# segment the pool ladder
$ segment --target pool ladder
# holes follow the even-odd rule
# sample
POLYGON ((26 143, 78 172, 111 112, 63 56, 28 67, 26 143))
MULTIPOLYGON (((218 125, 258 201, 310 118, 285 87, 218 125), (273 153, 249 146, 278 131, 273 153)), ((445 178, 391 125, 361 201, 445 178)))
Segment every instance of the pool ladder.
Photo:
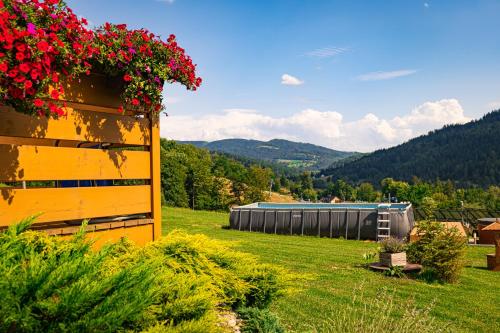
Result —
POLYGON ((377 241, 381 241, 390 237, 390 233, 391 225, 390 215, 389 211, 380 211, 379 209, 377 219, 377 241))

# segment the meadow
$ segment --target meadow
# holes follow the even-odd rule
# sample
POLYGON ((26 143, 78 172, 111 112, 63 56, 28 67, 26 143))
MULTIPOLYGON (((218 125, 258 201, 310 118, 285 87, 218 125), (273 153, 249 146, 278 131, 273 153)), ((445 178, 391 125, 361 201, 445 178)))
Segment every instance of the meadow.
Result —
MULTIPOLYGON (((297 279, 294 289, 275 302, 271 308, 279 317, 286 328, 292 332, 317 332, 342 310, 352 305, 352 299, 362 294, 367 299, 376 297, 381 290, 387 289, 392 293, 395 304, 405 304, 412 301, 421 309, 431 308, 430 315, 441 325, 454 332, 500 332, 500 274, 486 270, 485 254, 493 251, 492 247, 467 247, 467 263, 459 282, 455 284, 428 283, 421 280, 409 278, 391 278, 364 268, 363 254, 376 251, 377 243, 369 242, 299 236, 284 236, 259 233, 241 232, 223 228, 229 224, 228 213, 188 210, 190 209, 163 207, 163 231, 165 235, 175 229, 180 229, 193 234, 203 234, 216 239, 235 242, 235 249, 256 255, 261 262, 277 264, 305 278, 297 279)), ((364 306, 362 302, 354 305, 354 310, 362 313, 364 306)))

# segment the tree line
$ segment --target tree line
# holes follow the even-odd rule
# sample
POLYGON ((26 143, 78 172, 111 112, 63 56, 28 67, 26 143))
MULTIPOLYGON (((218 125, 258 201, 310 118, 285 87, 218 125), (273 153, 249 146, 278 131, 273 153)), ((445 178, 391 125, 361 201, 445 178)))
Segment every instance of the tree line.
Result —
POLYGON ((245 165, 239 161, 222 154, 212 153, 205 149, 201 149, 191 145, 181 144, 161 138, 161 170, 162 202, 167 205, 179 207, 189 207, 194 209, 215 210, 225 210, 234 205, 242 205, 265 200, 273 175, 272 169, 254 164, 245 165))
POLYGON ((500 211, 500 186, 492 185, 486 188, 479 187, 457 188, 454 182, 438 180, 434 182, 427 182, 415 177, 409 182, 385 178, 378 184, 373 184, 369 182, 363 182, 358 185, 354 185, 342 179, 335 179, 331 177, 314 177, 311 173, 303 172, 295 182, 291 182, 290 189, 296 198, 308 201, 330 201, 334 196, 342 201, 383 202, 410 202, 417 207, 426 207, 434 209, 480 208, 495 211, 500 211))
POLYGON ((411 202, 414 206, 435 209, 479 208, 500 211, 500 187, 493 185, 486 188, 476 187, 458 188, 452 180, 428 182, 414 176, 410 182, 385 177, 380 183, 364 182, 357 184, 341 179, 307 172, 297 172, 289 169, 275 168, 272 163, 236 157, 222 153, 210 152, 206 149, 196 147, 192 145, 161 139, 161 167, 162 201, 166 205, 208 210, 225 210, 234 205, 241 205, 267 200, 269 191, 292 195, 297 201, 328 202, 335 197, 342 201, 361 202, 411 202))

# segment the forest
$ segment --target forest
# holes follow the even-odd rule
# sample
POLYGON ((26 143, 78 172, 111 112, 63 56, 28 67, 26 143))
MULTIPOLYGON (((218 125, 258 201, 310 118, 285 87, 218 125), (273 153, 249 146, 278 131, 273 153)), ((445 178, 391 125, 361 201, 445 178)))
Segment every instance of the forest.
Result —
POLYGON ((408 201, 417 207, 437 208, 441 209, 472 208, 481 208, 500 211, 500 187, 493 185, 484 188, 477 186, 459 187, 452 180, 428 182, 414 176, 410 181, 397 180, 387 177, 378 183, 362 182, 358 184, 330 176, 325 176, 307 171, 299 172, 287 169, 282 166, 277 167, 271 163, 236 157, 199 148, 189 144, 182 144, 162 139, 161 144, 161 161, 162 199, 164 204, 171 206, 210 210, 227 210, 232 206, 267 200, 270 191, 293 196, 294 200, 316 202, 320 201, 327 202, 336 197, 343 201, 356 201, 375 202, 386 201, 399 202, 408 201))
POLYGON ((253 202, 265 200, 266 192, 274 175, 272 169, 253 164, 245 165, 238 161, 222 154, 212 153, 205 149, 201 149, 194 146, 161 139, 161 168, 162 200, 164 204, 179 207, 189 207, 194 209, 215 210, 226 210, 233 205, 241 205, 253 202))
POLYGON ((391 177, 409 182, 415 176, 429 182, 433 182, 439 179, 451 179, 458 185, 462 187, 480 186, 486 188, 490 185, 500 184, 500 109, 487 114, 480 119, 461 125, 449 125, 391 148, 379 150, 353 161, 341 161, 322 171, 322 175, 331 176, 336 179, 344 179, 356 183, 369 182, 373 184, 379 184, 384 178, 391 177))

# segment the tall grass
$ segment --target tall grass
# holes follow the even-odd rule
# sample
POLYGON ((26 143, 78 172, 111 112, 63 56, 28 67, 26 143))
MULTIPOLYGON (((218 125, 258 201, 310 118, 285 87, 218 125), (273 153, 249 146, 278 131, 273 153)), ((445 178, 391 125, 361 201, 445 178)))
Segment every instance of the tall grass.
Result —
POLYGON ((362 286, 353 291, 352 302, 345 306, 339 307, 329 313, 329 319, 323 321, 313 328, 313 332, 331 333, 335 332, 356 333, 384 333, 388 332, 409 333, 417 332, 421 333, 452 332, 449 328, 437 322, 430 314, 434 304, 429 304, 424 308, 419 308, 416 306, 413 298, 408 298, 404 303, 399 299, 395 299, 395 291, 384 288, 379 290, 375 297, 370 297, 365 294, 362 286))

